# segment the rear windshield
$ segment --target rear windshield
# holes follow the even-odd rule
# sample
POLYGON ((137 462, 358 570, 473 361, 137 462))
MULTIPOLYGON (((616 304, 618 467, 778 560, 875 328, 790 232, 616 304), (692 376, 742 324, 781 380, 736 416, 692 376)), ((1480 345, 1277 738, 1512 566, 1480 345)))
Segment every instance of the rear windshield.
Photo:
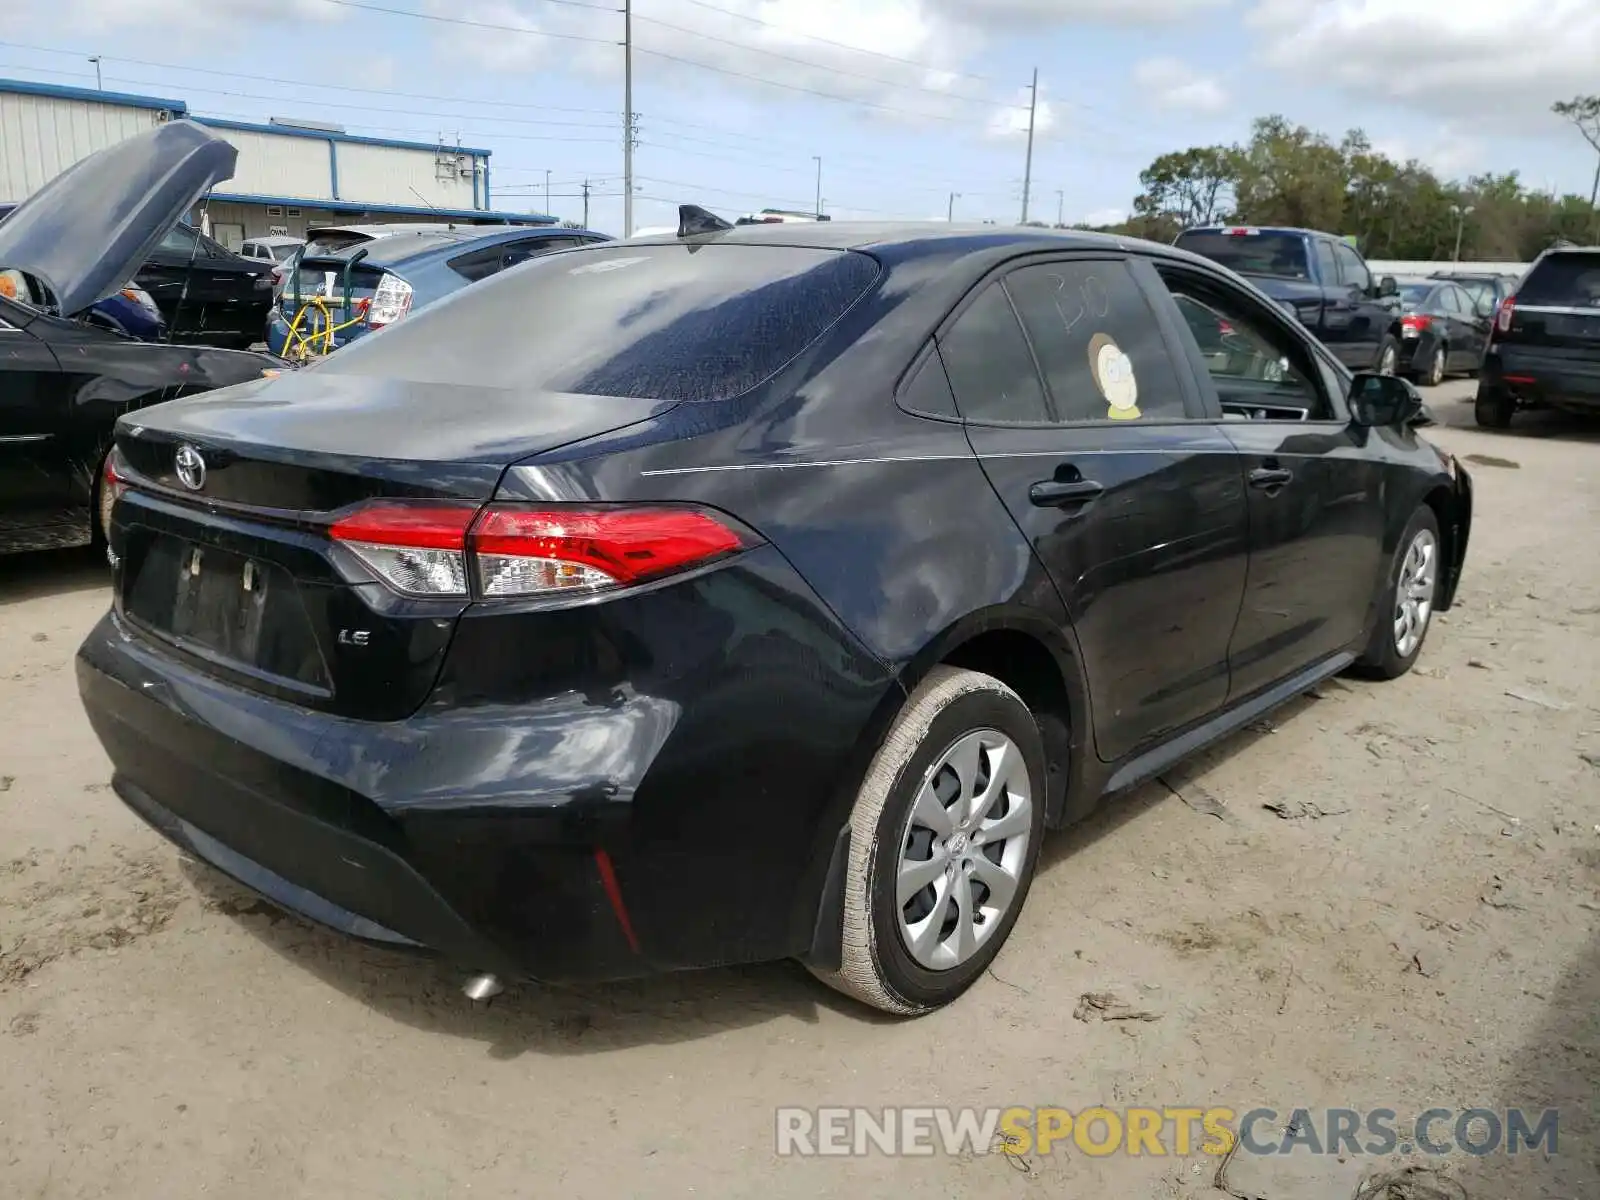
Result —
POLYGON ((858 252, 798 247, 735 245, 613 245, 539 258, 455 293, 374 336, 346 347, 313 369, 434 383, 682 401, 713 401, 736 397, 769 378, 816 339, 874 284, 880 271, 876 260, 858 252))
POLYGON ((1425 303, 1435 288, 1434 284, 1405 282, 1399 285, 1399 295, 1402 305, 1409 310, 1425 303))
POLYGON ((317 235, 305 244, 305 252, 307 256, 330 254, 347 247, 374 240, 370 235, 363 233, 335 231, 326 231, 317 235))
POLYGON ((1215 231, 1189 231, 1179 235, 1175 243, 1180 248, 1210 259, 1240 273, 1302 279, 1309 278, 1306 255, 1306 239, 1299 234, 1252 232, 1235 234, 1215 231))
MULTIPOLYGON (((302 262, 298 270, 299 298, 306 301, 318 294, 342 299, 347 263, 340 259, 331 259, 320 262, 302 262)), ((380 269, 357 266, 349 271, 349 282, 353 295, 364 295, 376 289, 383 273, 380 269)), ((295 279, 291 277, 284 282, 282 300, 291 304, 295 296, 295 279)))
POLYGON ((1537 305, 1583 307, 1600 307, 1600 253, 1560 253, 1547 256, 1536 265, 1522 285, 1517 298, 1518 305, 1537 305))

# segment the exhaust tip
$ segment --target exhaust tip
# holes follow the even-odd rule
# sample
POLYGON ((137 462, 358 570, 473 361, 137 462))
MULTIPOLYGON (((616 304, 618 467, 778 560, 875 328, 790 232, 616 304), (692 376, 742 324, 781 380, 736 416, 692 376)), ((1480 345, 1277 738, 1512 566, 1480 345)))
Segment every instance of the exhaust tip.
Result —
POLYGON ((503 992, 504 986, 499 977, 491 973, 482 973, 469 978, 462 988, 463 994, 470 1000, 476 1002, 487 1001, 503 992))

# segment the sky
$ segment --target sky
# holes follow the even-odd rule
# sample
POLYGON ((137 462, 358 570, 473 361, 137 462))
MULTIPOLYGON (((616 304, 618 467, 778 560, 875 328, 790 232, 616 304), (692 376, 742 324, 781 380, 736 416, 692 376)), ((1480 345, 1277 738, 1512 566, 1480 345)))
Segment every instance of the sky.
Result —
MULTIPOLYGON (((1551 103, 1600 86, 1600 0, 632 0, 635 228, 676 224, 676 204, 691 201, 728 216, 766 207, 811 209, 819 192, 834 218, 1021 220, 1031 80, 1038 71, 1029 218, 1112 223, 1130 209, 1140 170, 1165 151, 1247 138, 1252 118, 1275 113, 1335 136, 1358 126, 1387 154, 1418 158, 1446 177, 1517 170, 1530 187, 1588 193, 1596 157, 1577 132, 1549 112, 1551 103)), ((589 226, 616 234, 622 228, 623 0, 0 0, 0 76, 93 87, 97 54, 106 88, 183 99, 196 116, 333 120, 351 132, 489 147, 496 209, 547 211, 581 221, 583 181, 590 181, 589 226)))

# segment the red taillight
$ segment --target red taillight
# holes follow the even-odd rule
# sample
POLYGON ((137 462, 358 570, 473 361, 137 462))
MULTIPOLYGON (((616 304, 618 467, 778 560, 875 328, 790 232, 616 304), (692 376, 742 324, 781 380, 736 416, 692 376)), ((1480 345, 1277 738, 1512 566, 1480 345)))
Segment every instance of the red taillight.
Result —
POLYGON ((396 591, 413 597, 467 598, 466 536, 479 507, 475 504, 417 504, 378 502, 359 507, 336 520, 328 531, 333 540, 345 546, 396 591))
POLYGON ((593 508, 506 505, 428 504, 373 502, 343 515, 330 527, 330 537, 346 547, 395 590, 411 596, 504 598, 592 592, 624 587, 695 566, 748 547, 749 537, 709 512, 685 507, 593 508))
POLYGON ((1509 332, 1512 324, 1514 301, 1514 296, 1508 295, 1502 302, 1496 314, 1494 327, 1497 332, 1504 333, 1509 332))
POLYGON ((115 504, 121 497, 126 488, 126 483, 118 473, 116 463, 117 451, 114 449, 108 452, 104 461, 98 513, 102 535, 108 543, 111 535, 111 518, 115 504))
POLYGON ((1401 326, 1403 332, 1419 333, 1431 328, 1431 317, 1421 314, 1409 314, 1401 317, 1401 326))

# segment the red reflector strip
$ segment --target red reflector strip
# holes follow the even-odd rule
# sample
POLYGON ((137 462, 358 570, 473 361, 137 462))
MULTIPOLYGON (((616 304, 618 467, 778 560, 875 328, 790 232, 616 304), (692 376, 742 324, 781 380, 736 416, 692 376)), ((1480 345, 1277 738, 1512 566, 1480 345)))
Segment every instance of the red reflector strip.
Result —
POLYGON ((635 953, 640 952, 640 942, 633 928, 620 888, 613 864, 608 853, 604 849, 596 848, 594 855, 597 868, 601 882, 619 925, 627 940, 631 950, 635 953))
POLYGON ((707 514, 691 510, 661 509, 524 509, 503 507, 487 510, 471 533, 472 548, 477 554, 539 559, 595 568, 622 585, 678 569, 743 548, 744 543, 738 533, 707 514))
POLYGON ((1502 376, 1503 381, 1511 383, 1526 384, 1533 384, 1537 381, 1532 376, 1507 374, 1502 376))
POLYGON ((365 505, 334 522, 329 531, 333 540, 390 546, 457 551, 464 551, 466 533, 478 511, 477 504, 431 504, 375 503, 365 505))

